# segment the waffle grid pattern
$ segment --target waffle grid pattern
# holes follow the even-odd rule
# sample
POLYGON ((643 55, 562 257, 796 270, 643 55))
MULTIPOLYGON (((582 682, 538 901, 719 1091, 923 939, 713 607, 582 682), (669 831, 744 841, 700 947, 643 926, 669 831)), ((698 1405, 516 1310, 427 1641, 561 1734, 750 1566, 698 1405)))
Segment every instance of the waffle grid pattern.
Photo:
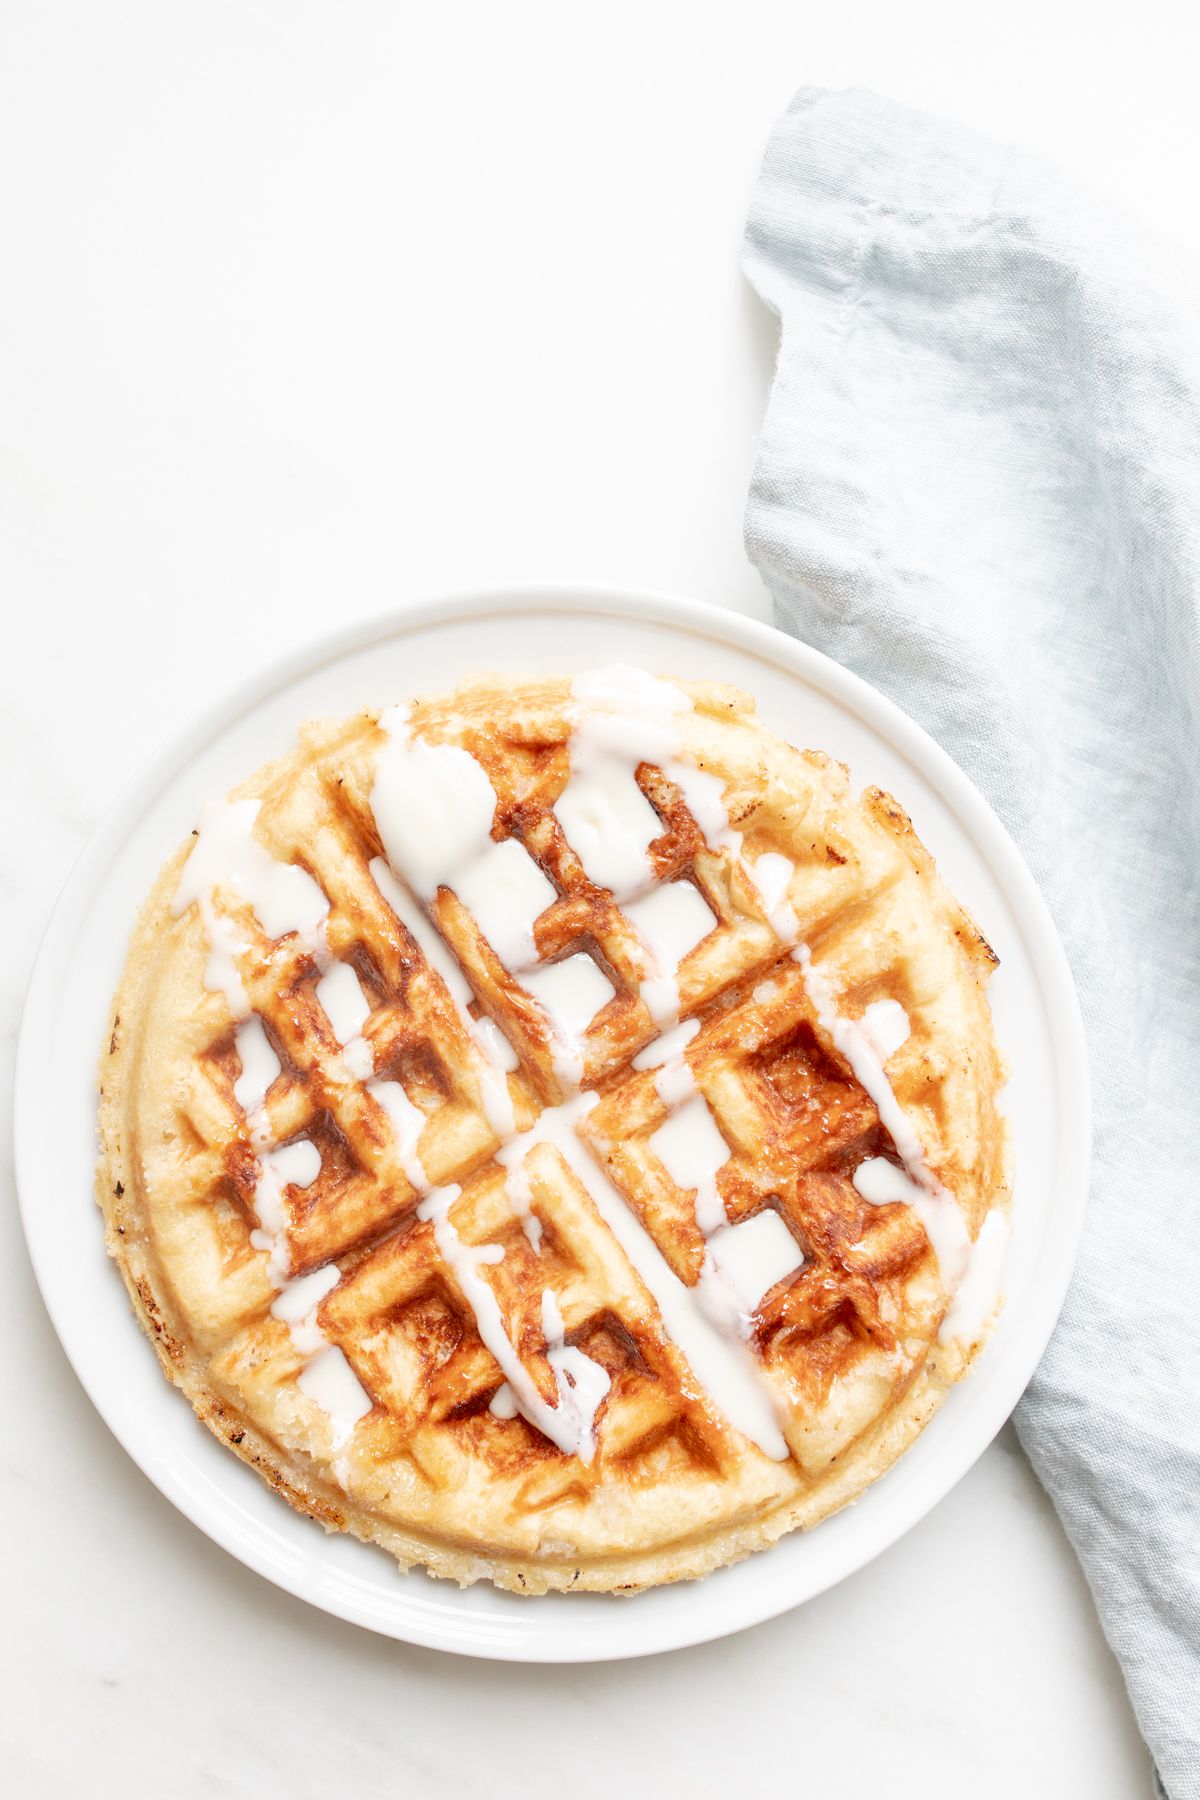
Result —
MULTIPOLYGON (((501 1246, 505 1256, 488 1270, 512 1343, 548 1402, 556 1395, 539 1318, 542 1288, 554 1290, 571 1342, 606 1368, 612 1383, 598 1421, 599 1454, 590 1469, 561 1454, 522 1419, 497 1419, 487 1409, 502 1379, 428 1224, 414 1216, 420 1196, 404 1172, 389 1120, 363 1084, 350 1076, 315 990, 321 968, 294 939, 267 940, 249 908, 228 907, 251 951, 241 959, 248 996, 282 1065, 265 1103, 273 1143, 310 1139, 321 1153, 321 1172, 310 1188, 285 1190, 294 1276, 337 1263, 342 1275, 316 1316, 375 1404, 355 1436, 355 1451, 440 1491, 466 1478, 472 1457, 521 1470, 520 1504, 529 1511, 587 1489, 613 1462, 653 1482, 674 1462, 711 1471, 745 1450, 695 1385, 636 1275, 573 1174, 549 1144, 534 1148, 524 1165, 542 1241, 536 1254, 492 1158, 501 1142, 483 1107, 479 1052, 449 991, 369 873, 380 846, 369 814, 368 759, 343 759, 334 745, 287 795, 265 807, 260 829, 274 857, 308 867, 329 897, 328 949, 355 968, 371 1011, 364 1029, 379 1079, 399 1080, 425 1119, 417 1151, 431 1185, 460 1184, 452 1220, 464 1244, 501 1246)), ((817 1470, 842 1441, 812 1431, 832 1373, 872 1358, 894 1379, 899 1351, 879 1299, 882 1279, 902 1280, 926 1253, 923 1235, 901 1207, 865 1213, 846 1177, 857 1161, 882 1148, 876 1110, 816 1028, 802 979, 728 852, 711 852, 673 783, 645 764, 637 779, 664 826, 650 853, 655 881, 694 880, 717 923, 680 967, 681 1014, 703 1022, 685 1057, 731 1151, 718 1186, 732 1223, 774 1206, 804 1251, 802 1270, 767 1296, 755 1319, 758 1348, 792 1426, 787 1437, 801 1467, 817 1470)), ((542 962, 582 952, 595 957, 616 991, 584 1035, 584 1083, 602 1094, 583 1131, 589 1152, 637 1213, 676 1273, 690 1286, 704 1253, 690 1194, 675 1187, 648 1145, 666 1115, 652 1072, 634 1072, 630 1059, 658 1034, 638 989, 652 969, 642 942, 610 894, 590 883, 551 810, 562 768, 535 758, 524 781, 512 788, 513 744, 479 757, 503 796, 494 836, 517 835, 559 894, 535 925, 542 962)), ((452 893, 443 889, 431 911, 440 934, 520 1058, 509 1084, 516 1131, 563 1097, 544 1015, 496 958, 452 893)), ((254 1221, 253 1156, 231 1089, 239 1068, 227 1029, 210 1048, 206 1080, 194 1084, 186 1112, 198 1146, 234 1145, 201 1186, 233 1193, 248 1225, 254 1221)))

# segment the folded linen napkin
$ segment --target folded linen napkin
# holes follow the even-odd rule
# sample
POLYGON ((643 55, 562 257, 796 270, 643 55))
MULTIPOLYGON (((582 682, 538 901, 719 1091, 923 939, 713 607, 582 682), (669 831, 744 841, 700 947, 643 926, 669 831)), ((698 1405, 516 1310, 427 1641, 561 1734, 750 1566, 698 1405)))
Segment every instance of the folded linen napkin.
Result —
POLYGON ((1170 1800, 1200 1797, 1200 815, 1200 281, 1183 259, 1105 208, 1038 159, 866 93, 803 90, 772 135, 746 231, 746 273, 782 323, 780 352, 746 514, 747 549, 773 595, 778 624, 866 677, 930 730, 976 780, 1023 849, 1059 924, 1080 990, 1092 1058, 1096 1135, 1091 1201, 1077 1273, 1055 1337, 1017 1413, 1018 1432, 1078 1551, 1170 1800))

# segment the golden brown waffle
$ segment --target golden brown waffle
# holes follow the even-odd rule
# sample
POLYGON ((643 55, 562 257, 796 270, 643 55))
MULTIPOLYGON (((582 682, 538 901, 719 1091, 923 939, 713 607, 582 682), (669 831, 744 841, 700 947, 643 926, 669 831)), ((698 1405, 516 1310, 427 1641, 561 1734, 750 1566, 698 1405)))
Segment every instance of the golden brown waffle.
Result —
POLYGON ((628 1589, 707 1572, 850 1501, 909 1445, 978 1348, 993 1308, 986 1302, 947 1316, 963 1263, 930 1247, 951 1211, 964 1248, 1008 1207, 1007 1142, 996 1098, 1002 1079, 984 987, 996 959, 942 883, 899 806, 875 789, 853 800, 845 770, 818 753, 796 751, 760 727, 744 694, 683 683, 674 754, 639 764, 635 780, 660 821, 647 853, 652 888, 694 883, 714 922, 677 970, 679 1016, 696 1027, 663 1068, 645 1066, 664 1024, 638 904, 591 881, 554 810, 567 784, 580 703, 568 680, 479 677, 447 697, 414 703, 406 729, 417 742, 461 746, 482 766, 497 796, 491 839, 522 843, 554 889, 532 928, 538 966, 586 955, 613 991, 580 1035, 574 1072, 527 973, 505 965, 449 885, 422 910, 385 864, 372 793, 391 737, 376 715, 305 726, 294 751, 259 772, 231 798, 260 803, 250 834, 274 861, 306 871, 329 903, 319 931, 270 935, 233 883, 173 913, 191 842, 165 868, 138 922, 102 1057, 99 1193, 111 1250, 164 1366, 206 1423, 302 1511, 460 1582, 485 1577, 516 1591, 628 1589), (673 1327, 627 1233, 639 1233, 671 1294, 692 1307, 709 1249, 696 1192, 672 1180, 655 1134, 696 1094, 728 1150, 708 1201, 734 1229, 770 1211, 788 1229, 798 1262, 741 1316, 737 1355, 783 1435, 772 1455, 734 1422, 673 1327), (563 1363, 595 1381, 594 1454, 569 1453, 506 1402, 511 1387, 485 1339, 474 1282, 483 1282, 521 1369, 555 1424, 578 1392, 563 1363), (278 1070, 259 1109, 239 1102, 244 1045, 211 953, 214 916, 251 1013, 261 1020, 278 1070), (886 1124, 861 1078, 862 1016, 879 1001, 903 1007, 909 1035, 886 1059, 886 1084, 904 1119, 886 1124), (335 963, 350 964, 364 995, 363 1049, 346 1050, 316 989, 335 963), (280 1225, 264 1237, 264 1159, 298 1143, 320 1170, 305 1188, 278 1171, 280 1225), (341 1419, 304 1371, 339 1351, 363 1416, 341 1419), (853 1178, 865 1163, 912 1190, 911 1202, 869 1203, 853 1178), (495 1021, 517 1066, 500 1074, 477 1020, 495 1021), (791 865, 782 898, 753 877, 764 854, 791 865), (279 1316, 283 1293, 319 1294, 302 1322, 279 1316), (383 1083, 416 1127, 408 1142, 378 1092, 383 1083), (712 825, 714 791, 730 829, 712 825))

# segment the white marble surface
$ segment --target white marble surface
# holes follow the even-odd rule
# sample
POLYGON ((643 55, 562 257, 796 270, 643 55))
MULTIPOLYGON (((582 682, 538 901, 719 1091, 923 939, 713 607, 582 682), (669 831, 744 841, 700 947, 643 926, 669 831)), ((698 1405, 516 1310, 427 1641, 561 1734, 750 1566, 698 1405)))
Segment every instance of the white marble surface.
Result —
MULTIPOLYGON (((605 6, 177 5, 43 1, 0 22, 0 534, 3 970, 6 1059, 40 925, 87 831, 121 781, 177 721, 286 644, 410 594, 526 575, 676 587, 763 616, 765 599, 740 550, 740 511, 772 358, 771 333, 738 273, 739 231, 768 125, 798 83, 862 81, 1047 149, 1153 220, 1200 238, 1186 175, 1200 148, 1192 88, 1197 28, 1170 6, 1011 0, 1001 13, 930 0, 815 9, 786 0, 605 6)), ((8 1793, 303 1796, 647 1792, 650 1777, 702 1793, 788 1782, 851 1793, 1141 1797, 1149 1766, 1075 1561, 1009 1432, 921 1527, 874 1566, 800 1612, 720 1645, 621 1667, 529 1671, 447 1659, 369 1638, 277 1593, 208 1544, 154 1493, 93 1416, 45 1321, 19 1238, 5 1157, 0 1322, 7 1379, 0 1512, 7 1550, 0 1743, 8 1793)))

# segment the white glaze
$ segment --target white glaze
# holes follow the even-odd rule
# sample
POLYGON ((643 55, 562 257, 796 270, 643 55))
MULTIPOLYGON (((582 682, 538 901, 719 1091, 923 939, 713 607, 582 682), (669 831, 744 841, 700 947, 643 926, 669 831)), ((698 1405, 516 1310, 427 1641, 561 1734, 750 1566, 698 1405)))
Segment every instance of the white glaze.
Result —
POLYGON ((695 1189, 695 1215, 698 1226, 706 1236, 725 1223, 726 1215, 716 1184, 717 1173, 729 1159, 730 1151, 702 1094, 696 1093, 674 1112, 649 1138, 649 1147, 678 1189, 695 1189))
POLYGON ((248 904, 266 935, 276 940, 295 931, 309 950, 325 953, 324 922, 329 910, 328 900, 312 877, 297 866, 276 861, 254 836, 252 827, 262 804, 256 800, 229 801, 209 801, 202 809, 199 828, 171 903, 173 916, 180 916, 194 901, 198 906, 209 946, 204 985, 225 995, 233 1017, 243 1019, 251 1010, 236 959, 248 948, 233 922, 215 905, 216 890, 226 889, 248 904))
POLYGON ((632 1068, 639 1072, 660 1067, 680 1056, 687 1045, 696 1035, 700 1028, 700 1020, 693 1018, 681 1022, 670 1030, 657 1036, 632 1059, 632 1068))
POLYGON ((453 876, 489 848, 497 795, 480 763, 465 750, 453 745, 435 744, 410 733, 407 707, 397 707, 384 714, 379 723, 389 739, 378 757, 370 805, 390 867, 422 901, 429 905, 442 885, 454 886, 453 876))
MULTIPOLYGON (((876 1051, 862 1026, 838 1013, 833 982, 814 965, 807 945, 801 943, 791 953, 803 970, 806 988, 821 1026, 848 1061, 857 1080, 874 1103, 884 1128, 889 1132, 909 1178, 911 1193, 904 1198, 918 1213, 936 1257, 944 1286, 953 1294, 965 1270, 970 1239, 956 1200, 931 1171, 920 1139, 896 1097, 876 1051)), ((886 1178, 870 1174, 873 1164, 884 1159, 872 1159, 855 1173, 855 1184, 865 1168, 869 1187, 886 1178)), ((864 1199, 873 1197, 860 1186, 864 1199)))
POLYGON ((900 1004, 893 999, 882 999, 872 1003, 864 1010, 861 1023, 877 1056, 883 1064, 907 1041, 911 1031, 908 1015, 900 1004))
POLYGON ((499 843, 490 842, 480 855, 454 875, 453 886, 460 903, 466 907, 501 962, 512 971, 520 970, 537 959, 533 922, 557 897, 556 889, 522 844, 510 837, 499 843))
POLYGON ((334 960, 316 985, 315 994, 328 1019, 341 1048, 342 1060, 352 1079, 366 1081, 374 1070, 373 1050, 361 1033, 371 1013, 371 1005, 352 966, 340 960, 334 960))
POLYGON ((289 1184, 303 1189, 311 1186, 320 1173, 321 1161, 319 1152, 311 1140, 301 1139, 293 1143, 267 1150, 259 1158, 253 1206, 262 1229, 252 1234, 252 1244, 269 1252, 268 1272, 273 1285, 281 1288, 290 1271, 290 1252, 287 1235, 290 1222, 283 1191, 289 1184))
POLYGON ((491 1017, 485 1014, 471 1021, 472 1034, 491 1066, 506 1072, 515 1071, 520 1064, 515 1050, 501 1029, 491 1017))
POLYGON ((306 1138, 301 1138, 271 1150, 262 1159, 264 1165, 269 1164, 281 1183, 305 1189, 312 1185, 319 1176, 321 1165, 320 1154, 315 1144, 306 1138))
POLYGON ((281 1071, 281 1064, 267 1037, 261 1018, 256 1014, 252 1014, 237 1024, 235 1032, 235 1045, 243 1070, 234 1085, 234 1097, 252 1122, 263 1108, 267 1093, 281 1071))
POLYGON ((648 846, 664 832, 662 822, 635 782, 633 772, 639 761, 605 750, 595 734, 583 723, 576 726, 571 742, 572 773, 553 809, 567 839, 591 881, 620 897, 636 891, 653 879, 647 852, 648 846))
POLYGON ((469 1018, 468 1008, 475 996, 459 963, 414 896, 395 875, 385 858, 377 857, 369 862, 369 871, 383 898, 417 943, 427 964, 440 976, 460 1011, 469 1018))
MULTIPOLYGON (((450 1210, 461 1191, 456 1185, 433 1190, 418 1207, 418 1215, 432 1224, 438 1249, 473 1312, 481 1339, 500 1368, 522 1415, 566 1454, 577 1456, 587 1464, 595 1453, 594 1413, 609 1383, 606 1374, 601 1392, 595 1379, 579 1366, 580 1351, 569 1351, 560 1341, 546 1348, 558 1384, 558 1405, 547 1404, 509 1339, 496 1295, 479 1268, 503 1260, 503 1247, 496 1245, 469 1246, 463 1243, 450 1217, 450 1210), (559 1361, 555 1367, 554 1352, 558 1351, 559 1361)), ((553 1318, 562 1326, 555 1307, 553 1318)), ((547 1315, 543 1296, 543 1319, 547 1315)))
POLYGON ((341 1047, 342 1060, 353 1079, 364 1080, 373 1066, 370 1048, 360 1033, 371 1009, 351 966, 330 961, 325 926, 330 904, 316 882, 301 868, 276 861, 252 834, 259 801, 213 802, 203 809, 199 832, 173 899, 176 916, 197 901, 210 946, 205 985, 224 993, 236 1019, 235 1044, 242 1067, 233 1094, 245 1112, 257 1155, 254 1176, 254 1205, 259 1224, 251 1233, 251 1246, 267 1253, 267 1276, 277 1290, 270 1313, 287 1326, 295 1349, 309 1359, 297 1378, 300 1389, 328 1414, 334 1449, 341 1447, 371 1404, 340 1349, 329 1345, 315 1318, 321 1300, 340 1278, 335 1265, 291 1280, 286 1187, 310 1187, 321 1171, 320 1152, 308 1138, 272 1148, 264 1098, 281 1067, 259 1016, 252 1014, 236 960, 247 948, 234 925, 217 907, 214 895, 224 889, 249 904, 265 934, 274 940, 295 932, 323 971, 315 991, 341 1047))
POLYGON ((672 685, 622 664, 578 674, 572 681, 573 727, 569 745, 570 777, 554 808, 563 832, 591 880, 624 901, 652 884, 653 870, 647 854, 648 846, 663 833, 663 824, 636 784, 636 770, 641 762, 666 763, 679 746, 674 714, 690 707, 690 700, 672 685))
POLYGON ((521 1222, 524 1233, 535 1252, 540 1254, 542 1235, 542 1224, 532 1209, 533 1201, 532 1189, 524 1165, 525 1154, 531 1139, 531 1132, 516 1136, 497 1150, 495 1159, 505 1172, 505 1191, 511 1207, 521 1222))
POLYGON ((334 960, 316 985, 315 993, 339 1044, 344 1045, 360 1035, 371 1011, 370 1003, 364 993, 357 973, 351 965, 341 960, 334 960))
POLYGON ((799 935, 799 926, 795 912, 788 898, 789 886, 795 874, 795 866, 786 856, 769 851, 758 857, 753 864, 743 863, 760 894, 772 929, 782 943, 793 944, 799 935))
POLYGON ((681 961, 716 927, 717 921, 694 883, 684 880, 663 883, 641 898, 626 904, 625 914, 651 953, 655 971, 640 983, 641 994, 656 1024, 674 1020, 679 1010, 678 968, 681 961))
POLYGON ((755 1312, 764 1296, 777 1283, 803 1266, 804 1257, 795 1239, 779 1214, 773 1208, 766 1208, 743 1222, 718 1228, 708 1240, 708 1256, 720 1279, 729 1289, 740 1313, 749 1315, 755 1312))
POLYGON ((615 989, 594 960, 582 951, 556 962, 540 965, 523 973, 522 983, 547 1015, 552 1030, 555 1070, 561 1080, 572 1085, 579 1083, 583 1068, 582 1038, 598 1011, 614 997, 615 989))
POLYGON ((942 1341, 955 1341, 967 1349, 982 1336, 1002 1298, 1003 1273, 1009 1236, 1009 1225, 1006 1215, 998 1209, 990 1209, 984 1219, 978 1235, 971 1247, 967 1268, 941 1326, 939 1336, 942 1341))
POLYGON ((556 1297, 551 1289, 545 1288, 542 1295, 542 1326, 547 1358, 556 1379, 559 1410, 573 1412, 578 1421, 579 1455, 584 1462, 591 1462, 595 1453, 595 1416, 611 1385, 607 1371, 578 1348, 564 1343, 566 1328, 556 1297))
POLYGON ((340 1277, 337 1265, 329 1265, 286 1283, 276 1296, 270 1308, 272 1316, 291 1326, 304 1319, 337 1283, 340 1277))
POLYGON ((541 1114, 528 1138, 554 1145, 584 1188, 651 1295, 659 1311, 665 1333, 680 1351, 714 1409, 773 1460, 785 1460, 789 1452, 778 1423, 771 1392, 756 1356, 734 1331, 716 1326, 705 1311, 697 1291, 679 1280, 649 1233, 577 1135, 577 1125, 598 1100, 593 1092, 585 1092, 570 1102, 541 1114))
POLYGON ((697 1092, 694 1075, 684 1056, 680 1054, 664 1064, 655 1074, 654 1085, 657 1095, 669 1112, 680 1106, 697 1092))
POLYGON ((320 1302, 339 1280, 340 1272, 336 1265, 330 1264, 305 1276, 286 1281, 277 1294, 270 1308, 272 1316, 288 1325, 292 1343, 300 1354, 311 1357, 321 1350, 328 1341, 317 1322, 316 1315, 320 1302))
POLYGON ((369 1083, 366 1090, 385 1112, 391 1125, 398 1158, 404 1173, 412 1187, 423 1194, 430 1185, 419 1157, 418 1147, 425 1123, 425 1116, 409 1098, 400 1082, 392 1080, 378 1080, 369 1083))
POLYGON ((953 1293, 967 1268, 970 1240, 957 1203, 950 1205, 906 1171, 882 1157, 867 1159, 853 1172, 853 1184, 864 1199, 874 1206, 900 1202, 910 1207, 921 1223, 938 1262, 944 1285, 953 1293))
POLYGON ((293 932, 310 939, 318 932, 328 914, 329 902, 318 885, 302 868, 276 860, 254 836, 253 827, 262 803, 252 799, 236 801, 209 801, 202 809, 198 832, 180 878, 171 910, 177 917, 191 904, 221 888, 230 889, 250 906, 267 936, 275 940, 293 932))
POLYGON ((475 1066, 484 1112, 493 1131, 501 1137, 515 1129, 515 1118, 507 1080, 507 1069, 516 1065, 510 1047, 491 1021, 475 1021, 469 1010, 473 996, 470 985, 452 952, 412 895, 396 877, 384 858, 376 857, 369 864, 370 872, 383 898, 412 935, 429 966, 441 977, 454 1003, 465 1030, 479 1051, 475 1066))
POLYGON ((341 1349, 331 1345, 320 1350, 298 1375, 298 1384, 301 1390, 329 1416, 334 1448, 340 1448, 348 1440, 356 1423, 370 1411, 372 1404, 341 1349))

